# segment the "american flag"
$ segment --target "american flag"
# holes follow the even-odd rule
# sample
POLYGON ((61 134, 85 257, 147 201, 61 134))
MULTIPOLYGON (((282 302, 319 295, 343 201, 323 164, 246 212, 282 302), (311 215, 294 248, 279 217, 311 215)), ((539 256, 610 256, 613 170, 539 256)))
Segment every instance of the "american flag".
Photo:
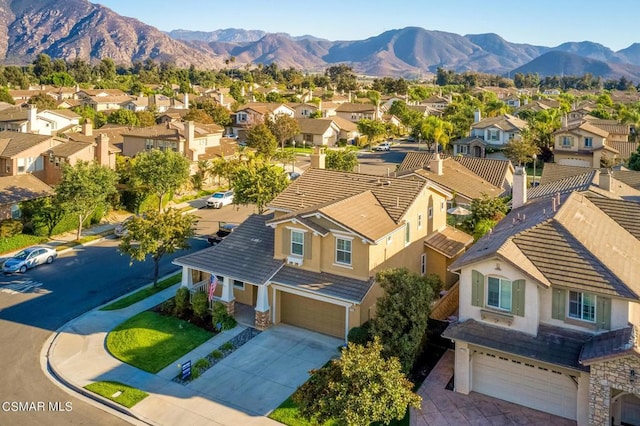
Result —
POLYGON ((208 297, 209 301, 213 300, 214 295, 216 287, 217 287, 218 280, 216 275, 215 274, 211 274, 210 280, 208 297))

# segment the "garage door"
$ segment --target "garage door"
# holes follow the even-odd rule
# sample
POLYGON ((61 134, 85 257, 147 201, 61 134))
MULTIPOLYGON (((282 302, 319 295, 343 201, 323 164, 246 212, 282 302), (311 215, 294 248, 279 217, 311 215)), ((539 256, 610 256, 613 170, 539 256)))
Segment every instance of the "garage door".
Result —
POLYGON ((281 297, 280 303, 281 309, 281 322, 316 331, 321 333, 343 338, 345 334, 345 307, 311 299, 285 292, 281 292, 281 297))
POLYGON ((578 159, 570 158, 566 158, 564 159, 558 159, 557 163, 561 165, 568 166, 589 167, 591 167, 591 163, 589 161, 578 159))
POLYGON ((525 361, 515 360, 500 355, 477 351, 472 355, 473 375, 472 390, 477 392, 570 419, 575 420, 577 407, 577 384, 567 375, 540 365, 531 364, 525 361))

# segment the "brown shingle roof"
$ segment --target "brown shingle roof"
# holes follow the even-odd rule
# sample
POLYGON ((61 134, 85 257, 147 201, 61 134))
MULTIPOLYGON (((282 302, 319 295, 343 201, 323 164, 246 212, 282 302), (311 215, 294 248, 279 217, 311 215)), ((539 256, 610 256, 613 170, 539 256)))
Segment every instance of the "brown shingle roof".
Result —
POLYGON ((52 139, 52 136, 44 135, 39 135, 27 133, 22 133, 10 131, 2 131, 0 134, 0 157, 6 157, 10 158, 26 150, 36 146, 47 140, 52 139))
POLYGON ((336 110, 338 112, 374 112, 376 107, 372 104, 353 103, 346 102, 340 105, 336 110))
POLYGON ((311 206, 316 206, 331 203, 367 191, 371 191, 392 219, 397 223, 401 220, 406 211, 426 185, 426 181, 394 178, 382 178, 378 176, 321 169, 309 169, 304 174, 291 184, 268 205, 272 209, 289 212, 295 212, 307 209, 311 206))
POLYGON ((483 129, 489 127, 497 127, 505 131, 513 131, 525 129, 528 125, 527 122, 515 116, 509 114, 505 114, 500 116, 487 118, 483 119, 477 123, 472 124, 471 128, 483 129))
POLYGON ((331 126, 332 122, 328 120, 315 119, 311 118, 296 118, 300 129, 299 133, 305 133, 310 134, 321 135, 325 133, 331 126))
POLYGON ((82 142, 72 141, 67 141, 56 146, 51 149, 52 154, 59 157, 68 157, 89 147, 95 144, 93 143, 82 142))
POLYGON ((636 152, 638 145, 636 142, 611 141, 608 140, 606 143, 609 146, 619 152, 618 157, 623 160, 627 160, 630 157, 632 153, 636 152))
POLYGON ((559 129, 553 133, 553 135, 565 133, 569 133, 575 130, 582 130, 599 136, 605 138, 609 136, 609 132, 588 122, 576 122, 578 123, 570 124, 565 127, 559 129))
POLYGON ((20 202, 43 197, 48 196, 53 194, 53 189, 42 181, 30 174, 20 174, 22 175, 0 177, 0 205, 8 205, 20 202))
POLYGON ((435 232, 425 239, 424 244, 436 251, 451 259, 473 243, 473 237, 458 229, 448 226, 443 229, 443 230, 435 232))

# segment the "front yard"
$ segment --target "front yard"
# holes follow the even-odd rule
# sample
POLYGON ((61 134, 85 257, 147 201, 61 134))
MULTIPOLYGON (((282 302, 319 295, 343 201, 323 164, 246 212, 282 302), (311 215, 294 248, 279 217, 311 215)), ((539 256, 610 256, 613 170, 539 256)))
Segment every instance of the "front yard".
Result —
POLYGON ((129 319, 118 326, 107 335, 107 350, 116 358, 135 367, 151 373, 157 373, 175 361, 211 338, 214 334, 185 321, 169 316, 164 316, 154 312, 145 311, 129 319))

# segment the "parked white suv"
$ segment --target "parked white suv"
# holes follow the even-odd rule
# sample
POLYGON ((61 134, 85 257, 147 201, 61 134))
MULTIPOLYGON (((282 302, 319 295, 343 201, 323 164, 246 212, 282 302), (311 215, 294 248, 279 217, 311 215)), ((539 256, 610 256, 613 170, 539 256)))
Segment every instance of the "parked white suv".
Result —
POLYGON ((230 191, 218 192, 215 193, 205 201, 208 208, 215 208, 219 209, 226 205, 233 203, 234 193, 231 189, 230 191))
POLYGON ((390 151, 391 146, 389 142, 384 142, 374 147, 374 151, 390 151))

